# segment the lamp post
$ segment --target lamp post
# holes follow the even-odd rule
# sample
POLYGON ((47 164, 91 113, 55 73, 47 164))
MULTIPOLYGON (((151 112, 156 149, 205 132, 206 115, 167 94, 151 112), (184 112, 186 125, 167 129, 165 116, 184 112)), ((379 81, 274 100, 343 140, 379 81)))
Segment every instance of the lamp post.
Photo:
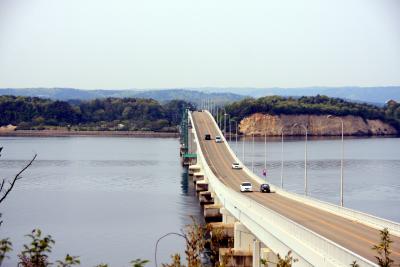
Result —
POLYGON ((264 168, 266 171, 267 167, 267 141, 266 143, 267 138, 267 134, 265 131, 264 142, 264 168))
POLYGON ((293 128, 298 126, 302 127, 305 131, 305 153, 304 160, 305 158, 304 167, 304 190, 306 197, 308 194, 308 188, 307 171, 307 148, 308 132, 307 127, 301 124, 295 123, 294 125, 293 123, 292 129, 293 131, 293 128))
POLYGON ((237 152, 238 146, 237 148, 238 144, 237 142, 238 140, 238 131, 237 124, 236 120, 232 120, 235 124, 235 131, 236 129, 235 134, 235 147, 237 152))
POLYGON ((254 132, 252 135, 252 171, 254 174, 254 132))
POLYGON ((224 109, 225 113, 224 114, 224 137, 226 137, 226 116, 228 115, 224 109))
POLYGON ((230 136, 229 137, 229 141, 231 142, 232 137, 231 139, 232 134, 231 127, 231 119, 229 114, 228 113, 229 117, 228 121, 229 123, 229 132, 230 136))
MULTIPOLYGON (((228 116, 228 120, 227 120, 229 128, 229 134, 230 134, 229 138, 229 142, 231 142, 231 124, 230 120, 231 122, 231 118, 230 114, 226 113, 225 116, 228 116)), ((226 128, 225 132, 225 134, 227 130, 226 128)))
POLYGON ((330 115, 328 115, 327 118, 333 118, 340 119, 341 123, 341 169, 340 188, 340 206, 344 207, 343 192, 343 185, 344 187, 343 179, 344 174, 343 176, 344 169, 343 171, 344 165, 343 167, 344 159, 344 122, 342 118, 336 116, 330 115))
POLYGON ((284 161, 284 134, 283 129, 284 131, 285 126, 282 126, 280 130, 281 134, 281 188, 283 188, 283 177, 284 161))
POLYGON ((242 157, 243 163, 245 166, 245 133, 243 133, 242 146, 242 157))

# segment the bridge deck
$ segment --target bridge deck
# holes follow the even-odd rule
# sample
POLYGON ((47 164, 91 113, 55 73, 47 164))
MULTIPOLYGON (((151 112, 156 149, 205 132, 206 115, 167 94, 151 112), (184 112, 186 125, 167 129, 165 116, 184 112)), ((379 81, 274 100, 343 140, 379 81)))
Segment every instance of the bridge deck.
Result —
MULTIPOLYGON (((375 255, 377 253, 370 248, 379 242, 379 231, 370 227, 313 207, 307 205, 290 199, 274 193, 268 194, 257 192, 245 193, 248 197, 292 220, 317 233, 350 250, 372 261, 376 262, 375 255)), ((217 143, 213 140, 203 140, 206 133, 214 137, 219 134, 212 120, 212 119, 206 112, 193 112, 193 123, 198 134, 201 147, 208 164, 216 176, 226 185, 239 192, 239 186, 241 182, 248 181, 253 182, 253 189, 258 190, 259 184, 250 177, 242 170, 233 170, 231 166, 234 160, 227 148, 225 143, 217 143)), ((397 265, 400 263, 400 238, 396 236, 392 236, 392 257, 397 265)))

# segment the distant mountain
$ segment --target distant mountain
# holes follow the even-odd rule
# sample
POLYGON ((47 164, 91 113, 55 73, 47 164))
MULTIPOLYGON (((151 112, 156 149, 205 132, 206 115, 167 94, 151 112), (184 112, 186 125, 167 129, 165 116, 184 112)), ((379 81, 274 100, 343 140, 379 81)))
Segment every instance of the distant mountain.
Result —
POLYGON ((176 99, 188 101, 198 105, 204 99, 211 99, 221 104, 239 100, 249 96, 257 98, 264 96, 276 95, 283 96, 306 96, 325 95, 331 97, 336 97, 359 102, 365 102, 380 105, 384 104, 388 100, 392 99, 400 102, 400 86, 388 86, 386 87, 316 87, 294 88, 217 88, 210 87, 206 88, 168 89, 157 90, 153 89, 144 90, 128 89, 104 90, 85 90, 69 88, 37 88, 15 89, 12 88, 0 89, 0 95, 31 96, 62 100, 88 100, 97 98, 116 97, 116 98, 127 97, 152 98, 160 102, 176 99))
POLYGON ((151 98, 161 102, 172 100, 184 100, 196 104, 200 104, 203 99, 211 99, 217 103, 223 104, 243 99, 246 96, 227 92, 203 92, 194 90, 176 89, 150 90, 85 90, 69 88, 32 88, 16 89, 0 89, 0 95, 28 96, 46 98, 61 100, 89 100, 99 98, 115 97, 116 98, 128 97, 145 98, 151 98))
POLYGON ((382 105, 391 99, 395 100, 399 103, 400 99, 400 86, 389 86, 383 87, 316 87, 294 88, 203 88, 210 92, 231 92, 233 91, 238 94, 251 96, 256 98, 264 96, 276 95, 285 96, 306 96, 325 95, 331 97, 336 97, 353 101, 373 103, 382 105))

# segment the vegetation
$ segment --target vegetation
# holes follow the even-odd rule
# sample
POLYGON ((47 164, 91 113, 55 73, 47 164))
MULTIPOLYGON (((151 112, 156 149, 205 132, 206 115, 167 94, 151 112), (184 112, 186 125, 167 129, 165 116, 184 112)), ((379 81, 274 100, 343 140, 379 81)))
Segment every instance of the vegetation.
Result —
POLYGON ((277 257, 277 262, 270 261, 266 259, 261 259, 260 261, 263 266, 268 267, 269 265, 267 264, 271 262, 272 266, 283 267, 292 267, 293 263, 297 262, 299 260, 292 257, 292 251, 288 251, 287 255, 283 258, 282 258, 278 252, 277 257))
POLYGON ((384 267, 390 267, 394 261, 390 258, 391 250, 391 245, 393 242, 390 237, 389 230, 386 228, 380 231, 380 233, 381 240, 378 244, 373 246, 372 249, 378 252, 378 256, 375 256, 378 262, 379 266, 384 267))
POLYGON ((337 98, 332 98, 325 96, 318 95, 316 96, 295 98, 291 97, 270 96, 258 98, 259 99, 248 98, 225 106, 226 112, 230 114, 232 119, 240 120, 247 116, 256 113, 261 113, 274 115, 287 114, 301 114, 324 115, 330 114, 338 116, 343 116, 350 115, 359 116, 365 119, 380 119, 391 124, 398 129, 400 129, 400 105, 394 101, 390 101, 382 108, 374 105, 352 102, 337 98))
MULTIPOLYGON (((118 130, 122 131, 131 130, 173 132, 177 131, 177 126, 180 122, 183 110, 188 107, 193 110, 193 105, 183 100, 173 100, 162 104, 153 99, 133 98, 106 98, 83 101, 76 100, 67 102, 34 97, 0 96, 0 126, 9 124, 16 125, 18 129, 57 129, 61 127, 73 130, 96 130, 100 131, 111 130, 118 130)), ((368 104, 351 102, 341 99, 318 95, 313 97, 302 97, 298 98, 274 96, 262 97, 257 99, 249 98, 229 104, 225 106, 226 112, 230 114, 233 119, 240 120, 254 113, 266 113, 274 115, 285 114, 308 114, 319 115, 330 114, 340 116, 351 115, 360 116, 365 119, 380 119, 389 123, 400 130, 400 104, 390 100, 384 107, 380 107, 368 104)))
POLYGON ((39 129, 63 127, 74 130, 121 130, 164 131, 176 131, 178 125, 181 120, 182 112, 186 107, 193 108, 191 104, 182 100, 173 100, 162 105, 158 102, 152 99, 130 98, 113 98, 97 99, 89 101, 71 101, 69 102, 31 97, 0 96, 0 125, 6 125, 10 124, 18 126, 18 129, 39 129))

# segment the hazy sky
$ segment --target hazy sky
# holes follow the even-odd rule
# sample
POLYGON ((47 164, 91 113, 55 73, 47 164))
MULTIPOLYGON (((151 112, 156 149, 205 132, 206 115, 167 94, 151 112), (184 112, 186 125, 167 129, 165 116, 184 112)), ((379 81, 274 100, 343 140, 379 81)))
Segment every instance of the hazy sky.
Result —
POLYGON ((229 0, 112 0, 0 0, 0 87, 55 87, 96 88, 168 88, 219 86, 248 87, 271 87, 332 86, 355 85, 363 86, 386 85, 400 85, 400 0, 337 0, 333 1, 293 0, 284 1, 254 0, 249 1, 229 0))

